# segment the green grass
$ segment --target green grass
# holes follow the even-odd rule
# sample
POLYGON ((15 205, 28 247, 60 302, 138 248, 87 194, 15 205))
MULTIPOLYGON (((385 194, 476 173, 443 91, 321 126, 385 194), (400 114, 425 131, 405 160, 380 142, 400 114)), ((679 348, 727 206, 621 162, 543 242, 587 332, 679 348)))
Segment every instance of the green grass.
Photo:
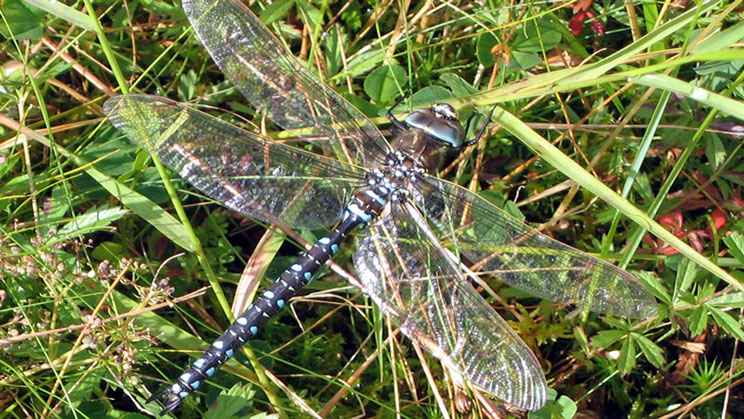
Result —
MULTIPOLYGON (((573 411, 607 417, 741 417, 740 319, 743 306, 744 214, 741 123, 743 119, 741 2, 721 2, 680 10, 672 3, 593 2, 588 8, 603 23, 604 35, 594 31, 588 19, 577 36, 569 28, 575 3, 433 4, 434 10, 386 3, 277 1, 261 15, 296 54, 322 66, 321 77, 386 128, 383 113, 409 84, 415 107, 446 99, 467 118, 474 108, 484 114, 498 104, 487 138, 467 150, 440 175, 487 197, 563 242, 618 263, 647 284, 659 302, 659 315, 642 321, 616 319, 533 298, 489 279, 502 299, 486 298, 536 352, 556 399, 531 417, 570 417, 573 411)), ((0 402, 2 417, 112 417, 158 411, 143 400, 172 381, 230 322, 229 304, 267 286, 321 231, 282 232, 246 219, 212 202, 172 173, 156 169, 151 160, 103 118, 101 105, 111 92, 139 92, 215 106, 236 123, 268 126, 227 82, 193 34, 179 4, 158 1, 74 3, 4 1, 2 5, 0 65, 0 402), (171 176, 174 188, 165 187, 160 172, 171 176)), ((303 418, 311 412, 337 417, 366 416, 442 417, 455 415, 453 382, 434 357, 417 355, 409 342, 344 277, 353 271, 349 247, 250 344, 262 368, 240 356, 183 403, 177 417, 250 415, 268 412, 303 418), (443 401, 439 404, 425 375, 429 370, 443 401)), ((482 415, 490 401, 472 398, 470 415, 482 415)), ((274 131, 268 134, 283 139, 298 133, 274 131)))

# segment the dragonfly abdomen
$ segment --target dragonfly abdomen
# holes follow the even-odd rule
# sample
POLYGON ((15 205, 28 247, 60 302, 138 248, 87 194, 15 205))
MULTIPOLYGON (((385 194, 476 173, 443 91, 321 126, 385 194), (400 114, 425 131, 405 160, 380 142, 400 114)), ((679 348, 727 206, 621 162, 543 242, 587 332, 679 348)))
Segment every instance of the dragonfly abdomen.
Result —
POLYGON ((329 235, 321 238, 292 265, 238 317, 224 333, 181 375, 172 386, 152 396, 147 403, 165 395, 165 405, 160 415, 165 415, 178 407, 183 400, 209 378, 250 339, 255 337, 268 320, 282 309, 288 300, 310 281, 319 268, 338 251, 339 246, 353 229, 360 225, 368 223, 379 214, 387 201, 384 187, 382 191, 366 189, 356 195, 346 208, 343 219, 329 235))

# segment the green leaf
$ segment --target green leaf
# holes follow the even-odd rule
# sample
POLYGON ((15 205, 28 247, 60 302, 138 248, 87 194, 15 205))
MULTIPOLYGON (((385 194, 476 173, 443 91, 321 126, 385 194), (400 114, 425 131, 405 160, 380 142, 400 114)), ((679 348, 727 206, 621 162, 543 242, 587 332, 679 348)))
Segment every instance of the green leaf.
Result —
POLYGON ((636 177, 633 186, 633 190, 639 193, 644 200, 651 202, 654 198, 654 191, 653 189, 647 173, 639 173, 636 177))
POLYGON ((546 405, 542 408, 536 411, 531 411, 527 413, 527 419, 553 419, 554 406, 558 399, 558 395, 555 389, 548 387, 547 397, 547 401, 546 405))
POLYGON ((713 133, 707 133, 704 141, 706 157, 711 168, 717 168, 725 161, 727 152, 720 137, 713 133))
POLYGON ((587 353, 591 352, 589 348, 589 340, 587 336, 584 328, 576 327, 573 330, 573 335, 574 339, 579 346, 583 352, 587 353))
POLYGON ((330 75, 334 75, 340 72, 343 67, 343 45, 347 45, 348 40, 342 31, 340 37, 338 27, 334 25, 327 32, 323 38, 324 46, 323 48, 327 72, 330 75))
POLYGON ((379 116, 381 112, 383 113, 388 109, 382 109, 357 95, 347 93, 342 94, 346 100, 350 102, 354 106, 358 109, 362 111, 366 116, 370 117, 374 117, 379 116))
MULTIPOLYGON (((169 16, 183 14, 182 8, 181 8, 179 3, 173 2, 167 2, 156 0, 142 0, 141 3, 149 12, 156 16, 169 16)), ((133 4, 137 5, 139 2, 133 4)), ((131 5, 129 9, 131 10, 131 5)))
POLYGON ((323 17, 319 9, 318 9, 309 2, 305 0, 297 0, 297 4, 299 7, 299 9, 302 13, 306 17, 311 28, 312 29, 318 28, 322 27, 323 17))
POLYGON ((744 340, 744 333, 739 322, 727 313, 717 308, 713 307, 709 307, 709 310, 716 323, 720 326, 727 332, 735 338, 739 340, 744 340))
MULTIPOLYGON (((151 417, 150 415, 146 416, 142 414, 138 413, 136 413, 128 412, 121 415, 122 416, 117 416, 118 419, 147 419, 151 417)), ((107 413, 104 413, 110 411, 110 404, 105 404, 107 405, 102 406, 103 410, 101 417, 107 413)))
POLYGON ((376 69, 365 78, 364 85, 364 91, 370 98, 379 103, 389 103, 393 102, 395 98, 399 96, 401 91, 405 88, 407 81, 407 73, 405 69, 397 65, 385 65, 376 69))
POLYGON ((43 232, 47 233, 51 227, 56 225, 68 212, 70 209, 70 199, 66 196, 69 189, 62 185, 58 185, 52 189, 51 198, 45 205, 48 209, 39 213, 40 221, 40 225, 43 226, 43 232))
POLYGON ((591 339, 591 345, 598 347, 607 347, 611 345, 617 341, 627 336, 627 332, 622 330, 608 330, 598 332, 596 336, 591 339))
POLYGON ((60 229, 52 241, 57 242, 66 240, 71 237, 82 235, 101 230, 128 213, 128 211, 119 207, 115 207, 109 208, 108 205, 102 205, 104 206, 91 208, 82 215, 78 215, 60 229))
POLYGON ((645 286, 652 291, 655 297, 659 298, 665 303, 671 305, 671 297, 659 279, 653 273, 645 271, 633 272, 633 275, 645 286))
POLYGON ((505 211, 515 218, 521 221, 525 221, 526 219, 525 215, 523 214, 521 210, 516 203, 511 200, 507 200, 504 205, 503 210, 505 211))
POLYGON ((83 402, 91 400, 96 391, 99 391, 102 378, 102 374, 101 370, 96 370, 94 371, 90 371, 82 376, 77 384, 75 391, 69 392, 69 397, 74 404, 79 406, 81 402, 83 402))
POLYGON ((697 301, 707 301, 707 299, 711 297, 715 294, 716 290, 716 285, 710 282, 704 282, 698 286, 697 292, 695 297, 697 301))
POLYGON ((351 31, 356 31, 362 27, 363 23, 362 21, 363 17, 361 9, 362 5, 355 1, 344 4, 344 9, 345 7, 344 13, 341 14, 341 18, 347 28, 351 31))
POLYGON ((621 350, 620 356, 618 360, 619 366, 621 373, 626 374, 630 372, 636 364, 635 358, 636 354, 635 346, 633 336, 633 334, 629 334, 624 341, 621 350))
POLYGON ((526 70, 541 65, 543 61, 539 55, 530 52, 528 53, 517 51, 512 51, 511 55, 510 68, 526 70))
POLYGON ((177 245, 189 251, 193 251, 194 247, 191 242, 190 237, 181 223, 174 217, 143 195, 107 176, 103 173, 93 168, 90 168, 85 172, 92 177, 104 188, 116 198, 125 206, 147 221, 151 225, 162 233, 177 245))
POLYGON ((690 331, 692 335, 699 335, 706 328, 708 319, 707 314, 707 310, 705 305, 700 305, 694 309, 692 313, 688 319, 690 331))
POLYGON ((204 416, 205 419, 209 419, 228 418, 235 417, 238 412, 244 408, 253 406, 253 399, 256 392, 251 384, 235 384, 229 390, 221 392, 214 406, 208 410, 204 416))
MULTIPOLYGON (((721 61, 712 61, 704 62, 694 68, 695 73, 702 76, 729 76, 733 77, 741 68, 744 61, 740 60, 723 60, 721 61)), ((728 78, 726 82, 731 81, 728 78)))
POLYGON ((516 51, 541 53, 544 51, 550 50, 557 46, 562 41, 562 36, 561 32, 557 30, 552 22, 538 20, 536 25, 533 23, 528 23, 524 31, 519 31, 511 45, 512 49, 516 51))
POLYGON ((374 49, 358 55, 349 62, 347 73, 353 77, 355 77, 367 72, 376 67, 385 59, 385 51, 381 49, 374 49))
POLYGON ((665 363, 665 360, 663 356, 663 350, 651 340, 640 334, 634 332, 633 336, 634 335, 636 342, 646 358, 654 365, 658 367, 662 367, 665 363))
POLYGON ((732 256, 737 259, 740 263, 744 263, 744 235, 737 232, 727 235, 723 239, 724 243, 726 244, 732 256))
POLYGON ((628 322, 625 319, 612 317, 607 317, 603 320, 611 326, 616 329, 621 330, 626 332, 626 334, 630 332, 629 331, 630 326, 628 322))
POLYGON ((6 38, 10 38, 11 32, 15 38, 20 40, 25 39, 30 39, 34 42, 38 42, 42 37, 44 29, 41 24, 41 21, 44 16, 44 12, 37 8, 18 0, 6 0, 0 4, 0 10, 5 18, 4 22, 0 22, 0 33, 6 38))
POLYGON ((558 414, 560 418, 566 419, 570 419, 574 417, 578 410, 578 406, 573 400, 566 396, 562 395, 555 402, 554 406, 553 411, 558 414))
POLYGON ((734 307, 739 308, 744 308, 744 293, 740 292, 733 292, 733 293, 721 295, 705 302, 706 305, 720 308, 730 308, 734 307))
POLYGON ((462 97, 477 93, 478 91, 468 82, 455 73, 446 73, 440 76, 440 79, 451 91, 454 97, 462 97))
POLYGON ((499 42, 495 35, 489 32, 487 32, 479 36, 476 42, 476 50, 478 61, 480 64, 486 67, 492 67, 495 63, 495 59, 494 55, 491 51, 493 47, 499 43, 499 42))
POLYGON ((439 86, 428 86, 418 91, 413 94, 410 101, 412 106, 415 108, 434 103, 445 101, 453 97, 451 92, 439 86))
POLYGON ((195 98, 197 87, 198 81, 198 77, 196 73, 193 69, 189 69, 188 71, 180 76, 180 83, 178 87, 178 92, 179 100, 185 102, 190 101, 195 98))
POLYGON ((697 272, 697 266, 687 258, 683 258, 680 263, 675 280, 675 286, 678 291, 689 291, 694 281, 695 276, 697 272))
POLYGON ((65 20, 70 23, 78 26, 88 31, 95 32, 95 24, 92 18, 87 14, 72 8, 58 1, 40 0, 23 0, 27 3, 39 8, 56 17, 65 20))
POLYGON ((278 0, 266 6, 266 8, 261 12, 259 16, 261 20, 268 26, 281 19, 284 18, 295 4, 295 0, 278 0))
POLYGON ((734 25, 714 34, 710 37, 705 39, 705 42, 701 42, 694 46, 691 52, 697 54, 706 52, 717 51, 730 47, 744 39, 744 21, 741 21, 734 25))
POLYGON ((658 19, 659 15, 659 12, 656 4, 644 2, 643 5, 643 13, 645 24, 646 30, 649 31, 653 29, 657 26, 658 19))
POLYGON ((122 244, 110 241, 105 241, 96 246, 91 253, 92 258, 100 261, 105 260, 109 260, 121 258, 127 256, 126 249, 122 244))

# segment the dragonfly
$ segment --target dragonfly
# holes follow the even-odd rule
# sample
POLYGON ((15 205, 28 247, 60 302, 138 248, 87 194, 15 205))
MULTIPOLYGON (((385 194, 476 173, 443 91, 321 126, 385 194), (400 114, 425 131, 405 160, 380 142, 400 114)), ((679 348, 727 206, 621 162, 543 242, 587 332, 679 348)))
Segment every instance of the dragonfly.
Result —
POLYGON ((294 229, 330 229, 245 310, 225 332, 166 389, 152 396, 148 402, 164 399, 161 416, 174 410, 260 330, 352 236, 357 247, 352 259, 363 292, 411 339, 475 386, 501 400, 527 410, 537 410, 547 402, 547 383, 539 362, 531 350, 469 282, 467 266, 531 294, 558 302, 581 302, 587 310, 631 318, 645 318, 655 313, 655 300, 645 287, 626 271, 545 236, 469 190, 436 176, 437 163, 445 153, 456 152, 478 140, 465 141, 465 131, 451 105, 439 104, 409 113, 401 122, 389 111, 391 137, 385 138, 375 124, 305 67, 245 5, 229 0, 183 0, 183 7, 192 27, 220 69, 256 109, 282 128, 307 133, 303 149, 241 128, 184 104, 149 95, 122 95, 105 102, 105 111, 111 123, 206 195, 229 208, 254 219, 294 229))

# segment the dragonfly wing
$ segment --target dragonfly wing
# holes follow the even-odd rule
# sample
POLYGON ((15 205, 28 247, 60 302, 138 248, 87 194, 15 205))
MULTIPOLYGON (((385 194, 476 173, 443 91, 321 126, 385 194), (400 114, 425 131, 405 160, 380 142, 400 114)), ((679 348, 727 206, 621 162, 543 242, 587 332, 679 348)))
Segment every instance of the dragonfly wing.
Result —
POLYGON ((516 219, 484 199, 457 185, 428 175, 424 182, 420 182, 413 198, 443 242, 449 242, 454 249, 473 263, 473 269, 480 273, 488 274, 533 295, 559 302, 577 302, 592 311, 631 318, 645 318, 656 313, 656 303, 649 291, 629 273, 613 265, 550 238, 516 219))
POLYGON ((310 128, 314 135, 320 134, 330 140, 329 144, 316 143, 330 149, 341 160, 369 167, 381 162, 390 147, 375 125, 358 110, 306 69, 249 9, 238 1, 222 0, 184 0, 183 7, 196 33, 224 74, 260 112, 264 113, 278 125, 286 129, 310 128))
POLYGON ((106 114, 114 125, 143 148, 158 155, 162 162, 211 198, 245 215, 270 223, 276 223, 295 228, 316 228, 331 225, 341 217, 344 206, 363 175, 352 166, 289 146, 247 131, 187 106, 161 97, 142 95, 127 95, 110 98, 104 105, 106 114))
POLYGON ((369 227, 364 237, 359 239, 358 250, 354 256, 354 263, 365 291, 383 311, 391 316, 405 334, 442 361, 446 366, 459 372, 477 386, 503 400, 526 409, 536 410, 546 402, 547 385, 538 361, 526 345, 509 326, 481 297, 462 274, 456 261, 438 243, 420 213, 411 204, 391 206, 391 212, 369 227))

